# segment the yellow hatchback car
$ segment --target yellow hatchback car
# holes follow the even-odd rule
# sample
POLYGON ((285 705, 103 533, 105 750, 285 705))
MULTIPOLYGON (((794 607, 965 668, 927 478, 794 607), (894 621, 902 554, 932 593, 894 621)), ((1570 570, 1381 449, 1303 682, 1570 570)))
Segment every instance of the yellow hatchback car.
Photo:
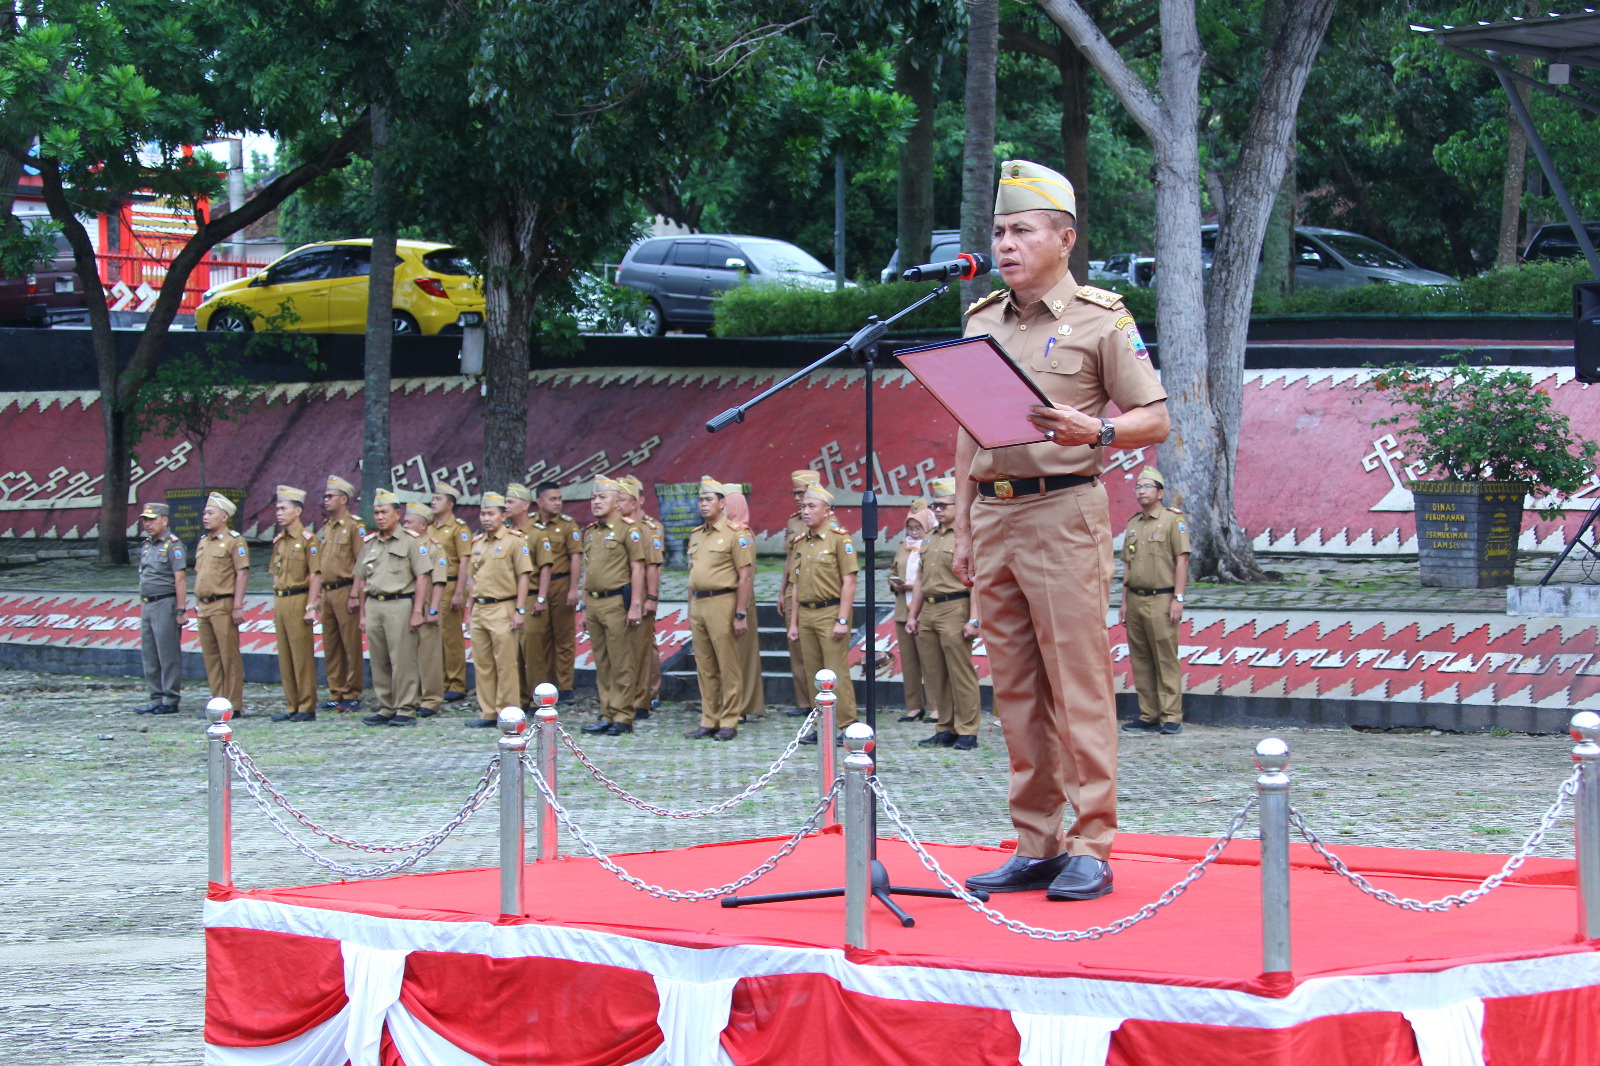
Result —
MULTIPOLYGON (((195 313, 195 329, 246 333, 261 327, 260 323, 290 318, 277 327, 301 332, 362 333, 366 328, 371 251, 371 239, 354 239, 306 245, 285 255, 254 276, 229 282, 207 291, 195 313)), ((483 291, 463 250, 449 245, 409 240, 397 241, 394 287, 393 327, 396 335, 430 335, 460 331, 462 314, 482 315, 486 306, 483 291)))

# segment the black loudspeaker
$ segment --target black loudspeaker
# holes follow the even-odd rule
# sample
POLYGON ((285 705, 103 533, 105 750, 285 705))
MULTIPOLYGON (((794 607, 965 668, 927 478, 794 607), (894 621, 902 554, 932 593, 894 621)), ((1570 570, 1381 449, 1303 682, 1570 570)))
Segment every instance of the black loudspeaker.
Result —
POLYGON ((1576 380, 1585 383, 1600 383, 1600 282, 1584 282, 1573 285, 1574 343, 1574 363, 1576 380))

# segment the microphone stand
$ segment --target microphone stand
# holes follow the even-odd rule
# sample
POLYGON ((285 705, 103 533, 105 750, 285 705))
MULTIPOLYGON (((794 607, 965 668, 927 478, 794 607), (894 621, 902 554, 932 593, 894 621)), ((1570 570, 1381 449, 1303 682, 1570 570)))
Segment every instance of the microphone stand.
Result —
MULTIPOLYGON (((864 714, 867 725, 877 734, 877 667, 876 546, 878 527, 878 503, 874 485, 877 469, 874 441, 874 373, 879 344, 890 326, 944 295, 950 287, 946 277, 930 292, 883 321, 875 315, 845 343, 741 405, 729 409, 707 421, 706 428, 711 434, 744 420, 748 411, 847 353, 862 370, 865 387, 864 447, 866 460, 865 486, 861 503, 865 569, 865 608, 868 638, 864 666, 865 685, 864 714)), ((877 858, 877 807, 875 795, 869 802, 871 851, 870 892, 906 927, 913 927, 916 920, 893 901, 892 894, 950 899, 957 898, 949 890, 891 885, 885 865, 877 858)), ((732 907, 844 896, 843 886, 797 892, 721 898, 722 907, 732 907)), ((834 737, 818 737, 819 744, 836 742, 834 737)), ((986 892, 973 892, 981 899, 988 899, 986 892)))

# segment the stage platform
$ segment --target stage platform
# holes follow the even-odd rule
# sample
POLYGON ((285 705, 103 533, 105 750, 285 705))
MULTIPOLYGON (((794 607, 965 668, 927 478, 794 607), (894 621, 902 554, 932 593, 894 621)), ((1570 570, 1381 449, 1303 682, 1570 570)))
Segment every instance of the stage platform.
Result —
MULTIPOLYGON (((739 908, 658 900, 625 885, 586 857, 531 864, 524 917, 501 918, 495 868, 288 888, 240 890, 213 885, 205 910, 208 948, 206 1062, 220 1066, 399 1066, 858 1064, 996 1066, 1171 1066, 1238 1063, 1258 1066, 1592 1064, 1600 1054, 1600 942, 1577 937, 1575 861, 1534 858, 1481 902, 1441 914, 1407 912, 1368 899, 1302 844, 1292 848, 1293 973, 1261 974, 1259 851, 1254 841, 1236 840, 1186 893, 1146 922, 1116 936, 1070 944, 1031 939, 994 926, 956 900, 901 898, 918 923, 907 930, 874 903, 868 951, 845 949, 842 898, 739 908)), ((1093 902, 1049 903, 1040 892, 995 896, 990 905, 1033 926, 1075 930, 1112 922, 1155 900, 1202 856, 1210 840, 1122 834, 1113 857, 1117 891, 1093 902)), ((1503 856, 1346 846, 1338 854, 1382 888, 1425 901, 1467 889, 1501 867, 1503 856)), ((615 857, 628 872, 669 888, 698 889, 731 881, 764 862, 782 843, 772 838, 615 857)), ((842 883, 844 836, 829 829, 814 835, 747 892, 781 892, 842 883)), ((996 866, 1009 855, 1003 848, 930 845, 940 865, 958 879, 996 866)), ((937 886, 901 840, 882 840, 879 851, 897 884, 937 886)))

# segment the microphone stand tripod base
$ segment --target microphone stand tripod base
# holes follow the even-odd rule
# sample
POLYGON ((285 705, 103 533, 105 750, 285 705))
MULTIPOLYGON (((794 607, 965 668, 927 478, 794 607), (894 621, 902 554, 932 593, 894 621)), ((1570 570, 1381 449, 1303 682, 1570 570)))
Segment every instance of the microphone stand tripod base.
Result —
MULTIPOLYGON (((872 859, 870 869, 870 894, 886 907, 905 928, 915 927, 915 919, 893 901, 892 894, 930 898, 956 899, 955 894, 946 889, 891 885, 886 867, 880 860, 872 859)), ((803 900, 843 897, 845 889, 840 887, 784 893, 746 896, 728 896, 721 899, 721 906, 725 908, 803 900)), ((990 894, 981 890, 969 890, 974 897, 986 903, 990 894)))

